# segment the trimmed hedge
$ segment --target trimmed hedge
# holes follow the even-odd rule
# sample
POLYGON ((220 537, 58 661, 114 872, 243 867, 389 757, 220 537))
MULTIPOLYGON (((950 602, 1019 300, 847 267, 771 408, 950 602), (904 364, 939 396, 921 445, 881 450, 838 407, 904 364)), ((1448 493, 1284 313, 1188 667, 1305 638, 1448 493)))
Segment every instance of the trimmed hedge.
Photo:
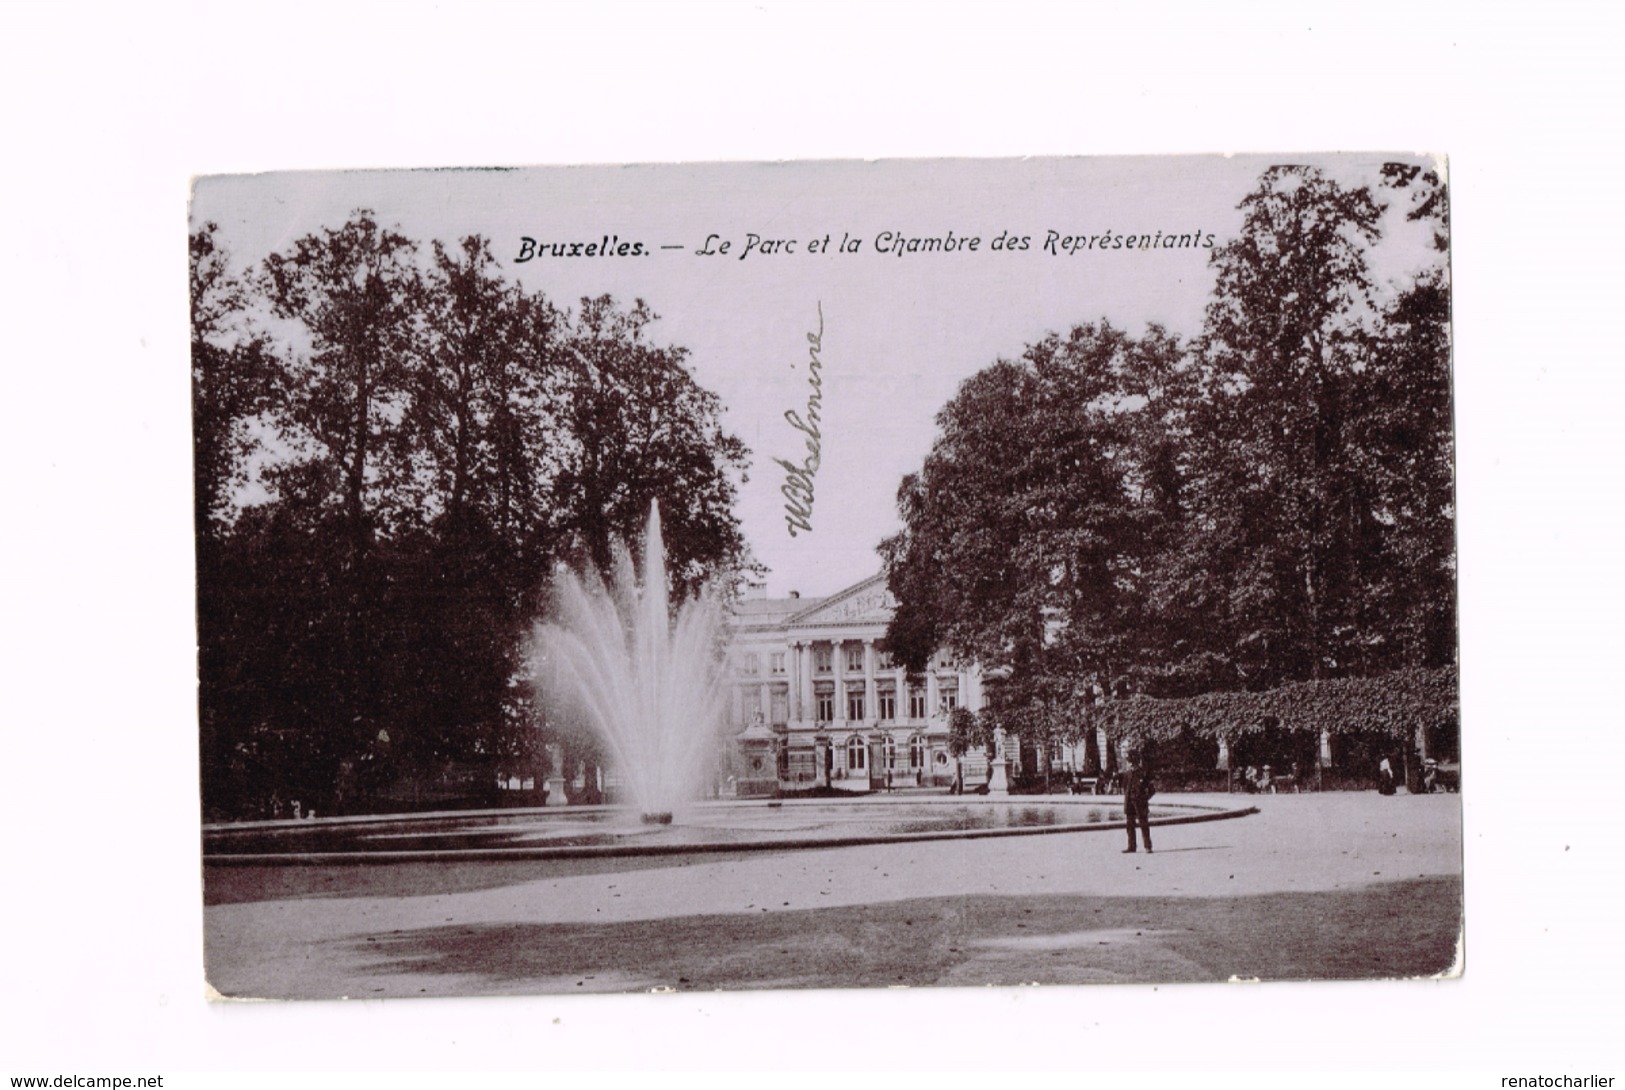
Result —
POLYGON ((1459 673, 1455 666, 1434 669, 1407 669, 1369 678, 1353 678, 1293 683, 1263 692, 1222 692, 1177 699, 1159 699, 1137 696, 1097 706, 1096 712, 1108 732, 1117 737, 1145 739, 1160 743, 1193 737, 1209 740, 1230 739, 1274 729, 1284 733, 1378 734, 1397 739, 1410 738, 1418 727, 1432 728, 1456 724, 1459 714, 1459 673))

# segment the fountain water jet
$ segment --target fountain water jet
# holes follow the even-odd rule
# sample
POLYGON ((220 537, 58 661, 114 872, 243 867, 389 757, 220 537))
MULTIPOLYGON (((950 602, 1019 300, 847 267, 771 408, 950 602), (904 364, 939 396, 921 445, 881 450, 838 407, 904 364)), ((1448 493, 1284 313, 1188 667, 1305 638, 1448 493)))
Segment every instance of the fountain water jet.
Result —
POLYGON ((658 505, 653 503, 645 534, 640 581, 629 548, 617 543, 608 581, 592 569, 579 573, 560 570, 551 620, 537 627, 532 670, 545 701, 554 711, 583 719, 603 741, 629 799, 647 823, 669 823, 673 812, 699 798, 714 762, 726 704, 726 686, 719 653, 723 610, 710 592, 679 605, 673 619, 658 505))

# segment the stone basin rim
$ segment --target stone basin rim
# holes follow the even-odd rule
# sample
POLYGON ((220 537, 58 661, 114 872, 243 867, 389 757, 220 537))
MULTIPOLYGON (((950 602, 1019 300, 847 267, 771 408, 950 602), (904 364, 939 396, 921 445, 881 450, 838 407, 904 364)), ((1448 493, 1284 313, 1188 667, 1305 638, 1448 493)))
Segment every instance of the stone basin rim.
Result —
MULTIPOLYGON (((382 864, 424 862, 489 862, 641 857, 802 850, 882 844, 1124 830, 1124 821, 1066 822, 1053 825, 794 837, 724 842, 691 842, 382 851, 336 851, 212 854, 205 848, 202 861, 207 866, 269 866, 382 864)), ((528 815, 566 816, 628 811, 621 806, 596 806, 484 810, 204 825, 204 833, 310 828, 320 822, 357 826, 496 816, 522 817, 528 815)), ((1157 810, 1185 812, 1151 818, 1151 826, 1170 826, 1239 818, 1260 813, 1256 806, 1237 807, 1157 802, 1157 810)), ((828 799, 811 800, 757 800, 703 803, 699 805, 735 808, 765 808, 786 804, 831 803, 828 799)), ((1009 798, 980 798, 933 801, 914 799, 908 801, 929 806, 1024 805, 1009 798)), ((1099 806, 1121 801, 1120 796, 1089 796, 1095 802, 1046 800, 1028 805, 1071 806, 1099 806)), ((834 804, 882 808, 885 803, 834 804)))
MULTIPOLYGON (((1123 795, 967 795, 963 796, 855 795, 851 798, 719 799, 696 800, 689 807, 696 810, 755 809, 832 806, 875 808, 887 806, 968 807, 1007 805, 1053 806, 1057 807, 1122 805, 1123 795)), ((481 818, 538 816, 561 817, 614 813, 635 813, 636 807, 620 804, 537 806, 328 816, 311 819, 286 818, 204 823, 200 829, 205 833, 228 833, 239 830, 308 829, 313 828, 481 818)), ((1233 808, 1211 804, 1165 801, 1166 796, 1155 799, 1155 808, 1230 812, 1235 809, 1237 815, 1257 812, 1255 807, 1233 808)))

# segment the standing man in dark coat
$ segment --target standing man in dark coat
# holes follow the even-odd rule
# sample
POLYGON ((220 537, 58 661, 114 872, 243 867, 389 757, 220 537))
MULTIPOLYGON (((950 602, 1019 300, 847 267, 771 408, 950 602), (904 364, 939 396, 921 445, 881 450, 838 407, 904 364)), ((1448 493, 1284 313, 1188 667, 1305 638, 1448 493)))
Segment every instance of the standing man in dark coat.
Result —
POLYGON ((1137 824, 1143 837, 1147 854, 1153 852, 1149 821, 1149 800, 1153 792, 1149 767, 1144 751, 1137 750, 1130 753, 1123 772, 1124 788, 1124 810, 1128 841, 1124 854, 1137 852, 1136 829, 1137 824))

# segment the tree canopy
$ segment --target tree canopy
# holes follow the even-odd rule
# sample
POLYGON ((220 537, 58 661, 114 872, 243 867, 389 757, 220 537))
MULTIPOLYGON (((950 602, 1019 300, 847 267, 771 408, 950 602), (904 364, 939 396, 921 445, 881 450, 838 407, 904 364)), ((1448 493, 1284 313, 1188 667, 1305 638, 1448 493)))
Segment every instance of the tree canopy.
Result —
POLYGON ((523 641, 545 605, 556 563, 606 562, 614 539, 636 540, 652 501, 661 501, 675 594, 751 566, 732 508, 748 453, 720 424, 721 404, 688 371, 686 350, 651 337, 658 316, 642 300, 585 299, 572 311, 507 279, 482 237, 423 246, 358 210, 342 226, 318 230, 244 268, 233 269, 211 223, 192 235, 194 444, 196 471, 202 749, 206 809, 222 817, 264 814, 274 793, 331 811, 362 807, 400 781, 429 782, 458 767, 479 769, 482 788, 500 771, 539 775, 544 757, 523 665, 523 641))
POLYGON ((991 712, 1003 725, 1036 741, 1080 731, 1097 707, 1133 695, 1178 698, 1451 665, 1455 653, 1454 524, 1445 195, 1437 175, 1394 163, 1372 185, 1346 186, 1307 166, 1271 167, 1241 202, 1242 228, 1213 251, 1214 286, 1200 334, 1187 342, 1154 325, 1135 336, 1104 319, 1049 336, 971 376, 938 415, 939 436, 920 470, 905 478, 897 496, 904 529, 880 546, 897 608, 887 639, 903 663, 921 670, 933 648, 944 645, 1003 680, 990 687, 991 712), (1397 292, 1375 284, 1371 267, 1392 207, 1434 229, 1432 258, 1397 292))

